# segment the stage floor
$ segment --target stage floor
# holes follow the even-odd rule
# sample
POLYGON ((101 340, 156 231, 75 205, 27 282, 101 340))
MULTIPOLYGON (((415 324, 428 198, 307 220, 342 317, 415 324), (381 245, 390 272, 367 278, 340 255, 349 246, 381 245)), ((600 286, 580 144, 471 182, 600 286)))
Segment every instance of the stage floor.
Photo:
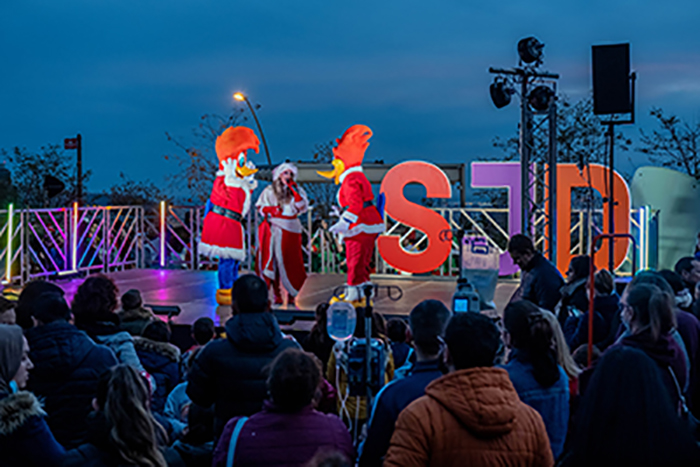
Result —
MULTIPOLYGON (((140 291, 146 305, 177 306, 181 307, 181 313, 172 320, 175 324, 190 324, 200 317, 207 316, 213 319, 217 325, 223 325, 230 316, 230 307, 219 307, 214 299, 217 286, 216 271, 202 271, 137 269, 109 274, 118 287, 121 294, 130 289, 136 289, 140 291)), ((386 289, 382 289, 374 302, 375 310, 386 316, 407 316, 412 308, 421 301, 427 299, 437 299, 449 306, 457 281, 431 277, 380 276, 371 279, 380 286, 396 286, 402 288, 403 296, 399 301, 393 301, 387 297, 386 289)), ((283 321, 299 318, 313 319, 313 312, 318 304, 328 300, 332 297, 334 290, 345 283, 345 275, 333 274, 312 274, 308 278, 297 299, 298 309, 281 307, 275 309, 277 316, 283 321)), ((496 291, 495 301, 499 315, 518 284, 516 280, 499 281, 496 291)), ((70 280, 58 281, 55 283, 63 288, 69 302, 84 278, 70 280)))

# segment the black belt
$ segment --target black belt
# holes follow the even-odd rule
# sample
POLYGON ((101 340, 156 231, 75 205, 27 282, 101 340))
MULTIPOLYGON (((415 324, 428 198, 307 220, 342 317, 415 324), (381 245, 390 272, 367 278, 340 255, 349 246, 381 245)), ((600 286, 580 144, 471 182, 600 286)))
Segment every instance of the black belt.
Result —
POLYGON ((227 209, 217 205, 213 205, 211 211, 217 214, 225 217, 231 219, 240 223, 242 220, 242 215, 239 213, 229 209, 227 209))
POLYGON ((363 204, 363 208, 367 208, 373 206, 373 201, 371 200, 367 201, 366 200, 363 204))

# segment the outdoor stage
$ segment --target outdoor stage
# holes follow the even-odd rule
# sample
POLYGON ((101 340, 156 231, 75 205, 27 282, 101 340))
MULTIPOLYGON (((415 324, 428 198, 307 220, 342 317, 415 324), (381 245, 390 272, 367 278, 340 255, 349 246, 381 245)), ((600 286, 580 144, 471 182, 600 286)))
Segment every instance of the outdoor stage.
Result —
MULTIPOLYGON (((197 271, 166 269, 135 269, 108 274, 118 286, 120 295, 130 289, 140 290, 145 305, 170 306, 178 306, 182 310, 179 315, 172 318, 172 322, 178 324, 190 324, 200 317, 207 316, 212 318, 217 325, 223 325, 230 316, 230 307, 218 306, 215 300, 215 294, 217 287, 217 276, 215 271, 197 271)), ((405 276, 382 276, 372 278, 375 283, 381 286, 395 286, 401 288, 403 295, 399 300, 393 301, 387 297, 386 289, 381 288, 378 297, 374 300, 375 310, 388 317, 395 316, 407 316, 412 308, 421 301, 427 299, 437 299, 449 306, 456 286, 455 280, 432 276, 409 277, 405 276)), ((298 309, 282 307, 274 309, 281 323, 291 325, 296 320, 294 327, 307 327, 303 321, 310 322, 313 318, 315 309, 318 304, 330 299, 335 289, 345 283, 346 276, 342 274, 310 274, 297 299, 298 309)), ((496 291, 495 301, 499 314, 517 286, 517 281, 499 281, 496 291)), ((65 290, 69 302, 84 278, 55 282, 65 290)))

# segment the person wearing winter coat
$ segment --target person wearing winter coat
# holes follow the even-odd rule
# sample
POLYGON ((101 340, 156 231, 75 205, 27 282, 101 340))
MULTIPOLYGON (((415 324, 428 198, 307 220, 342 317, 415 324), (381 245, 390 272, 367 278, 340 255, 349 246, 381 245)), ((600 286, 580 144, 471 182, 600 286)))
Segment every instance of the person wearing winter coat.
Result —
POLYGON ((234 284, 233 291, 234 301, 232 306, 233 316, 225 324, 227 338, 213 341, 206 345, 198 354, 188 375, 187 394, 193 402, 204 407, 214 405, 215 417, 215 436, 219 436, 227 421, 236 416, 249 416, 261 410, 267 395, 263 368, 285 349, 292 347, 299 348, 298 344, 293 340, 285 338, 274 315, 270 311, 270 304, 267 288, 264 281, 255 275, 248 274, 240 277, 234 284))
POLYGON ((85 332, 97 343, 105 345, 113 351, 120 363, 131 365, 139 371, 145 372, 134 347, 132 336, 120 328, 120 318, 115 312, 117 304, 117 288, 113 281, 104 275, 97 274, 89 277, 79 286, 72 303, 72 310, 76 327, 85 332))
POLYGON ((67 322, 70 318, 70 309, 62 296, 55 293, 45 293, 37 299, 33 306, 32 315, 38 325, 26 331, 26 335, 31 349, 30 357, 34 364, 28 388, 44 401, 48 424, 57 440, 67 449, 74 448, 85 442, 87 434, 87 424, 86 419, 91 410, 91 403, 96 394, 99 376, 118 362, 113 352, 105 346, 96 344, 83 332, 67 322))
POLYGON ((437 300, 425 300, 414 307, 409 316, 410 334, 415 349, 416 361, 412 366, 410 372, 405 378, 393 380, 378 393, 374 399, 366 437, 360 447, 359 463, 360 467, 380 466, 388 449, 396 421, 400 413, 412 402, 425 394, 425 388, 429 383, 443 375, 444 364, 442 363, 444 348, 442 341, 447 324, 452 314, 443 303, 437 300))
POLYGON ((226 425, 214 452, 213 467, 223 467, 227 465, 227 457, 233 456, 233 466, 256 466, 303 467, 321 450, 339 451, 351 459, 354 454, 350 435, 342 421, 336 415, 322 414, 314 409, 313 400, 322 378, 320 365, 314 357, 298 349, 287 349, 274 359, 271 365, 267 386, 271 399, 265 403, 262 411, 248 418, 235 416, 226 425))
POLYGON ((504 339, 507 346, 511 349, 507 363, 502 367, 507 371, 513 386, 522 401, 537 411, 544 421, 554 457, 557 458, 563 451, 569 424, 569 380, 563 368, 559 366, 554 334, 554 330, 542 311, 532 303, 524 300, 508 304, 504 311, 503 323, 505 328, 504 339))
POLYGON ((93 402, 94 411, 90 415, 88 422, 90 426, 88 442, 66 453, 63 467, 101 467, 134 466, 164 467, 176 459, 164 450, 168 440, 164 428, 154 419, 149 407, 150 397, 147 380, 130 365, 119 364, 102 375, 99 380, 97 395, 93 402))
POLYGON ((561 289, 561 298, 555 309, 557 315, 561 326, 564 327, 566 321, 569 316, 578 315, 587 311, 589 307, 587 284, 589 280, 590 270, 590 257, 585 255, 580 255, 572 258, 566 273, 566 283, 561 289))
POLYGON ((29 356, 29 347, 20 327, 13 325, 0 325, 0 465, 10 467, 39 467, 59 465, 65 453, 64 449, 55 439, 44 419, 46 415, 34 393, 22 390, 26 384, 33 366, 29 356))
POLYGON ((552 263, 535 250, 532 240, 523 234, 516 234, 509 240, 508 251, 513 261, 522 270, 521 284, 511 301, 522 300, 527 300, 542 308, 553 311, 561 297, 561 289, 564 283, 560 273, 552 263))
POLYGON ((142 299, 139 290, 131 289, 122 295, 121 299, 122 309, 118 314, 120 321, 120 328, 133 336, 140 336, 147 325, 153 321, 158 319, 152 311, 143 307, 142 299))
POLYGON ((184 467, 208 467, 212 465, 212 459, 214 447, 213 438, 213 423, 214 419, 213 408, 203 408, 195 404, 190 404, 187 416, 187 426, 181 439, 176 440, 168 451, 178 458, 184 467))
POLYGON ((134 338, 134 345, 142 365, 145 369, 156 381, 156 387, 152 394, 151 409, 158 414, 163 412, 168 395, 180 382, 180 349, 169 343, 171 334, 165 321, 156 320, 147 325, 142 336, 134 338))
POLYGON ((390 467, 438 466, 442 467, 472 465, 485 466, 552 466, 554 463, 544 423, 538 413, 520 400, 505 370, 492 367, 500 345, 499 332, 494 323, 486 317, 477 313, 458 313, 451 318, 445 333, 450 373, 430 383, 426 389, 426 395, 416 400, 399 414, 384 465, 390 467))

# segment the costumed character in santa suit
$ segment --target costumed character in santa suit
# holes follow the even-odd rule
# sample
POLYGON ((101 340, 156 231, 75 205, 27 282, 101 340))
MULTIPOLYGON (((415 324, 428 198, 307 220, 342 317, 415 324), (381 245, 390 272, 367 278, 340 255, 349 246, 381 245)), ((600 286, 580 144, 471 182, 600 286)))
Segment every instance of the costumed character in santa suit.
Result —
POLYGON ((215 148, 219 162, 219 166, 210 198, 207 203, 199 248, 200 253, 211 258, 219 257, 218 276, 219 287, 216 296, 217 302, 221 305, 231 305, 231 289, 238 276, 239 263, 245 259, 246 255, 245 237, 242 220, 247 214, 251 204, 251 196, 258 183, 253 177, 257 170, 253 163, 247 160, 246 152, 251 149, 259 153, 259 141, 253 130, 241 126, 228 128, 216 139, 215 148))
POLYGON ((366 125, 354 125, 347 130, 341 138, 337 140, 338 145, 333 149, 334 159, 332 160, 333 170, 326 172, 317 172, 324 177, 334 179, 336 184, 341 184, 337 197, 340 207, 345 209, 338 222, 331 227, 328 231, 342 236, 345 243, 347 268, 347 286, 344 301, 353 302, 362 298, 362 286, 370 284, 370 265, 376 239, 385 229, 383 219, 374 203, 374 197, 370 183, 363 172, 362 163, 372 132, 366 125))
POLYGON ((273 288, 275 304, 283 304, 280 287, 281 282, 289 296, 288 305, 294 305, 294 301, 306 279, 306 271, 302 253, 302 226, 298 216, 308 210, 308 198, 304 190, 295 181, 298 171, 294 164, 284 163, 273 169, 273 182, 263 190, 256 204, 258 211, 265 217, 258 229, 258 247, 256 261, 256 272, 273 288))

